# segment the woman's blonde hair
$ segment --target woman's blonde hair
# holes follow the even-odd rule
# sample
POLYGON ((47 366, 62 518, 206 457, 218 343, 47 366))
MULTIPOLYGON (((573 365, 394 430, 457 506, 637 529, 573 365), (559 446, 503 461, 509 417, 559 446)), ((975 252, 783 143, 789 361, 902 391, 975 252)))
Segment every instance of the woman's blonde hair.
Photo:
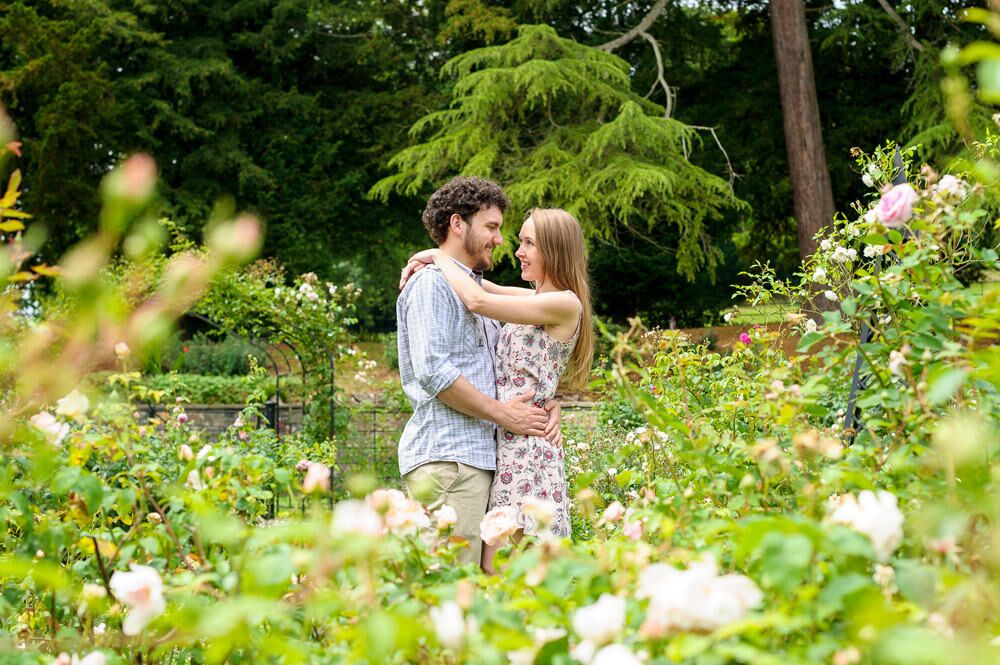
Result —
POLYGON ((564 379, 566 385, 576 388, 585 386, 589 378, 593 359, 594 345, 587 252, 582 230, 578 221, 567 210, 537 208, 529 211, 528 216, 533 220, 537 245, 542 259, 544 279, 560 290, 571 290, 578 298, 582 307, 579 336, 571 355, 564 379))

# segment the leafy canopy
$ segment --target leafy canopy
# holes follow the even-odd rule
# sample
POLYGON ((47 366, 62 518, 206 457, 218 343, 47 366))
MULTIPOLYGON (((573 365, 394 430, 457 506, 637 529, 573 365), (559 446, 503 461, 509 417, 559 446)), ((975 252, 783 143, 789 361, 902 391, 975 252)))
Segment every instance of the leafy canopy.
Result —
POLYGON ((640 233, 664 222, 677 227, 677 272, 692 280, 701 271, 713 273, 721 258, 709 232, 709 224, 728 208, 742 206, 725 180, 691 163, 687 157, 697 140, 696 129, 663 115, 662 107, 632 92, 628 63, 614 55, 559 36, 551 27, 540 25, 520 26, 517 37, 506 44, 476 49, 448 61, 442 74, 455 79, 449 108, 427 114, 412 126, 410 135, 417 142, 389 160, 394 173, 375 184, 369 194, 385 202, 393 192, 412 196, 427 191, 458 173, 492 178, 506 185, 515 211, 538 206, 560 206, 577 216, 589 237, 613 241, 623 229, 640 233))

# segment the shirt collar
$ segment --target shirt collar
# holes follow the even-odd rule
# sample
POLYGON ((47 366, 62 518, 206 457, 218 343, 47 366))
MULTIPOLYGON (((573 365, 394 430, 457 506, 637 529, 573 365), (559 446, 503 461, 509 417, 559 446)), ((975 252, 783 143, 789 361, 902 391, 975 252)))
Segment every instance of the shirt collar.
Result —
POLYGON ((483 278, 483 272, 473 270, 457 259, 451 257, 454 262, 459 266, 477 282, 481 287, 483 278))

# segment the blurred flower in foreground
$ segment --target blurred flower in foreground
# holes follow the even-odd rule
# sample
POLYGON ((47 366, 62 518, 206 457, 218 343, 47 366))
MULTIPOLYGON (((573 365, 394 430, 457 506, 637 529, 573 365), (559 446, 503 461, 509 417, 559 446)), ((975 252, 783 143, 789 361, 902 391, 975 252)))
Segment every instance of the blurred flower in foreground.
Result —
POLYGON ((512 506, 501 506, 488 512, 480 524, 480 537, 489 546, 502 545, 520 528, 516 520, 517 509, 512 506))
POLYGON ((61 422, 49 412, 43 411, 31 417, 29 421, 31 425, 43 433, 50 444, 57 444, 61 442, 69 432, 69 425, 61 422))
POLYGON ((903 540, 903 516, 898 508, 896 496, 886 491, 873 492, 865 489, 856 496, 848 494, 832 499, 828 505, 828 521, 835 524, 843 524, 869 537, 874 547, 877 558, 881 561, 887 561, 903 540))
POLYGON ((110 586, 115 598, 130 608, 121 628, 125 634, 130 636, 137 635, 147 624, 158 616, 165 610, 166 606, 162 591, 162 581, 158 572, 150 567, 133 564, 131 572, 115 571, 110 580, 110 586))
POLYGON ((641 572, 636 597, 650 599, 646 618, 640 630, 644 636, 658 638, 677 632, 710 632, 743 618, 747 612, 759 605, 763 597, 757 585, 749 577, 733 574, 719 576, 714 557, 707 556, 700 561, 692 563, 687 570, 682 571, 663 563, 650 565, 641 572))
POLYGON ((78 420, 83 418, 89 410, 90 406, 88 398, 76 389, 57 401, 56 414, 69 418, 78 420))
POLYGON ((624 626, 625 616, 625 599, 620 597, 605 593, 594 603, 576 610, 572 618, 572 626, 578 635, 598 646, 612 641, 620 634, 624 626))

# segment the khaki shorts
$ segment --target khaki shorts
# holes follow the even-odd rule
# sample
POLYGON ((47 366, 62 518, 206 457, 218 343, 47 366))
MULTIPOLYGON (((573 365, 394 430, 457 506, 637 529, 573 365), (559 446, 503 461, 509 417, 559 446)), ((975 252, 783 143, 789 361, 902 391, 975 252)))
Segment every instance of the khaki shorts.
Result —
POLYGON ((451 461, 425 463, 403 476, 410 497, 424 504, 432 511, 446 504, 454 508, 457 514, 457 521, 451 533, 468 541, 469 547, 460 551, 459 558, 462 562, 480 563, 481 552, 480 525, 487 508, 493 476, 493 472, 451 461))

